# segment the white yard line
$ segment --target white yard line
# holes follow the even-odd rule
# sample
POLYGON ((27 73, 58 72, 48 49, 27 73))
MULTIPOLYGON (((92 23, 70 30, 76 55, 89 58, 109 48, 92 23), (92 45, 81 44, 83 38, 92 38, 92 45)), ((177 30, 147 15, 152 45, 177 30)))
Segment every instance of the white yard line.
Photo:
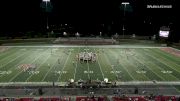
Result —
MULTIPOLYGON (((71 52, 70 52, 66 60, 62 69, 60 70, 63 71, 66 65, 69 58, 71 54, 71 52)), ((61 73, 57 80, 58 82, 61 78, 62 73, 61 73)))
MULTIPOLYGON (((123 70, 126 70, 129 75, 133 80, 133 81, 136 80, 130 73, 127 68, 126 69, 123 65, 122 67, 125 69, 123 70)), ((110 51, 114 54, 115 54, 113 51, 109 50, 110 51)))
POLYGON ((32 46, 28 45, 30 46, 26 45, 22 45, 16 46, 8 45, 10 46, 6 45, 8 46, 0 46, 1 47, 18 47, 16 48, 21 47, 39 47, 37 48, 42 47, 87 47, 102 48, 167 48, 169 47, 165 47, 157 46, 158 47, 154 46, 155 47, 149 46, 141 46, 127 45, 129 46, 125 45, 87 45, 89 46, 85 45, 43 45, 45 46, 40 45, 32 46))
MULTIPOLYGON (((41 81, 44 81, 48 74, 52 69, 55 65, 55 64, 54 62, 53 66, 50 67, 50 68, 41 81)), ((61 54, 60 56, 62 56, 61 54)))
MULTIPOLYGON (((117 85, 157 85, 155 86, 162 85, 160 86, 165 85, 172 86, 176 85, 180 85, 180 82, 178 81, 156 81, 155 83, 152 81, 129 81, 125 82, 117 82, 117 85)), ((36 85, 42 86, 43 85, 47 85, 51 86, 53 84, 50 82, 0 82, 0 86, 5 86, 6 85, 11 86, 9 85, 13 86, 26 85, 31 85, 32 86, 33 85, 38 86, 36 85)), ((65 86, 65 84, 68 84, 65 82, 54 82, 57 84, 65 86)), ((152 89, 150 88, 145 88, 148 89, 152 89)))
MULTIPOLYGON (((149 80, 151 80, 149 77, 144 74, 141 75, 145 75, 143 76, 149 80)), ((129 62, 129 64, 133 65, 131 66, 136 65, 131 62, 129 62)), ((141 70, 139 68, 135 66, 136 69, 139 70, 141 70)), ((133 58, 136 60, 138 59, 133 58)))
POLYGON ((168 47, 171 48, 175 50, 180 51, 180 50, 172 47, 168 47))
MULTIPOLYGON (((112 65, 106 55, 103 53, 103 54, 106 59, 111 65, 111 67, 116 76, 116 77, 120 77, 118 75, 112 66, 112 65)), ((112 52, 112 51, 111 50, 111 52, 112 52)), ((114 55, 114 52, 113 53, 114 55)), ((113 65, 114 65, 114 64, 113 63, 113 65)))
MULTIPOLYGON (((105 54, 103 52, 103 54, 106 59, 106 61, 111 65, 109 66, 113 65, 111 63, 105 54)), ((110 68, 113 70, 113 73, 114 71, 117 78, 119 77, 117 73, 115 72, 114 68, 110 68)))
MULTIPOLYGON (((165 60, 164 61, 167 61, 174 65, 176 65, 180 67, 180 65, 175 63, 171 61, 168 61, 168 59, 164 57, 161 57, 165 60)), ((166 56, 171 58, 173 57, 171 57, 166 54, 163 54, 166 56)), ((171 67, 168 65, 167 65, 167 66, 171 67)), ((162 51, 162 50, 161 49, 161 51, 162 51)), ((170 52, 170 54, 171 54, 171 53, 170 52)), ((165 62, 163 62, 163 63, 164 63, 165 62)), ((177 71, 178 71, 178 70, 177 69, 177 71)))
MULTIPOLYGON (((15 48, 10 49, 12 48, 9 48, 9 49, 2 52, 0 52, 0 56, 10 54, 8 53, 12 53, 12 51, 15 51, 16 53, 17 49, 16 51, 15 48)), ((1 48, 1 47, 0 46, 0 48, 1 48)), ((15 52, 13 52, 13 53, 14 53, 15 52)))
MULTIPOLYGON (((16 67, 22 62, 26 60, 25 59, 17 63, 14 67, 16 67)), ((12 67, 8 69, 8 71, 12 69, 13 67, 12 67)), ((0 78, 1 77, 6 74, 2 74, 1 76, 0 74, 0 78)), ((27 52, 23 54, 23 55, 29 52, 32 52, 30 51, 27 52)), ((29 54, 28 58, 30 56, 29 54)))
MULTIPOLYGON (((102 68, 99 62, 99 59, 97 54, 97 61, 102 75, 104 81, 105 76, 104 78, 104 73, 102 72, 102 68)), ((96 52, 95 48, 94 51, 96 52)))
MULTIPOLYGON (((55 64, 54 62, 53 66, 51 66, 49 70, 48 69, 48 73, 47 71, 46 73, 42 80, 41 81, 43 82, 47 76, 48 74, 55 65, 55 64)), ((47 61, 47 60, 46 59, 46 61, 47 61)))
MULTIPOLYGON (((138 61, 142 64, 146 66, 149 70, 155 74, 157 75, 155 76, 157 76, 163 80, 166 80, 164 78, 160 76, 152 70, 148 67, 150 66, 145 65, 141 60, 135 59, 138 61)), ((138 56, 139 56, 139 55, 138 54, 138 56)), ((141 57, 142 57, 142 56, 141 55, 141 57)))
POLYGON ((74 75, 74 81, 76 77, 77 67, 77 61, 76 64, 74 75))
MULTIPOLYGON (((157 61, 159 61, 159 62, 169 67, 169 66, 163 63, 162 63, 163 62, 158 60, 160 59, 158 59, 155 57, 151 55, 144 53, 147 55, 151 57, 157 61)), ((159 69, 164 70, 166 69, 160 67, 155 64, 159 69)), ((180 79, 171 74, 168 74, 174 77, 179 80, 180 79)), ((178 72, 179 71, 175 70, 176 71, 178 72)), ((172 69, 171 66, 170 68, 172 69)), ((174 69, 173 68, 173 70, 174 70, 174 69)))
POLYGON ((124 85, 134 85, 138 84, 139 85, 143 84, 150 85, 180 85, 180 82, 178 81, 156 81, 155 83, 152 81, 129 81, 127 82, 117 82, 117 84, 124 85))
MULTIPOLYGON (((48 60, 51 55, 50 55, 42 62, 41 63, 38 67, 39 68, 34 69, 37 70, 48 60)), ((26 83, 33 75, 33 74, 29 76, 25 81, 26 83)), ((45 50, 48 51, 50 49, 45 50)))
POLYGON ((89 64, 87 60, 88 72, 88 77, 90 80, 89 69, 89 64))
MULTIPOLYGON (((151 55, 147 55, 153 58, 161 63, 174 70, 175 70, 175 71, 180 73, 180 71, 177 70, 173 68, 167 64, 163 61, 157 58, 152 55, 150 56, 151 55)), ((177 65, 178 65, 178 64, 177 63, 177 65)))
MULTIPOLYGON (((170 47, 166 47, 168 48, 172 48, 170 49, 175 50, 180 52, 180 50, 178 49, 177 49, 170 47)), ((172 57, 166 54, 163 54, 167 56, 168 57, 172 57)), ((162 51, 168 53, 168 52, 161 50, 162 51)), ((170 53, 169 53, 169 54, 173 55, 170 53)), ((178 57, 177 56, 177 58, 178 58, 178 57)), ((175 62, 175 64, 176 64, 176 63, 175 62)), ((177 63, 177 65, 178 65, 178 64, 177 63)))
MULTIPOLYGON (((88 79, 90 79, 89 70, 89 64, 87 59, 88 72, 88 79)), ((87 49, 87 47, 85 48, 87 49)), ((85 51, 87 52, 87 50, 85 51)))
MULTIPOLYGON (((23 69, 22 71, 18 73, 7 82, 10 82, 23 72, 23 69)), ((44 52, 43 53, 35 58, 31 63, 35 62, 44 52)))
POLYGON ((17 53, 16 51, 14 55, 14 53, 9 55, 2 59, 0 61, 1 62, 10 57, 13 56, 13 57, 18 54, 22 52, 17 51, 17 53))
POLYGON ((2 65, 0 68, 4 67, 5 66, 11 62, 15 61, 16 59, 24 55, 25 53, 26 55, 26 51, 24 54, 20 54, 20 55, 7 62, 7 63, 2 65))
MULTIPOLYGON (((74 81, 76 77, 77 67, 78 61, 76 61, 76 65, 74 75, 74 81)), ((80 47, 78 48, 78 52, 79 54, 80 47)))

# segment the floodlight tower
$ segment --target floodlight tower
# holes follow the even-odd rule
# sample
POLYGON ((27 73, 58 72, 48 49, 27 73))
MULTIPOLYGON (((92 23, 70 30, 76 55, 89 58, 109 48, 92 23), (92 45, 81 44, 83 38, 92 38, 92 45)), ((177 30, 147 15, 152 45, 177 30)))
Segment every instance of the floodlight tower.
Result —
MULTIPOLYGON (((122 2, 121 5, 124 5, 124 11, 123 9, 124 13, 124 17, 125 19, 125 15, 126 5, 127 5, 131 4, 128 2, 122 2)), ((124 33, 125 29, 124 26, 124 22, 123 24, 123 30, 122 28, 123 32, 123 39, 124 37, 124 33)))
MULTIPOLYGON (((45 7, 46 10, 44 11, 49 12, 47 11, 48 9, 48 3, 50 3, 50 0, 42 0, 42 2, 46 4, 45 7)), ((48 19, 48 15, 47 14, 46 23, 46 27, 48 31, 49 28, 48 19)))

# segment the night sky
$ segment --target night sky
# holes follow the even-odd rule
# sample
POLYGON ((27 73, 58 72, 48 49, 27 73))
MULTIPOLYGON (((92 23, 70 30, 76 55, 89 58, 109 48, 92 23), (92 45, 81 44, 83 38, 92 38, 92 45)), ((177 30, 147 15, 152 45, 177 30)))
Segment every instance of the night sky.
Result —
POLYGON ((125 27, 129 30, 128 33, 130 34, 134 33, 151 35, 152 33, 156 33, 160 26, 166 25, 166 26, 170 25, 175 34, 179 31, 176 31, 178 25, 177 21, 178 15, 177 0, 125 0, 130 2, 130 6, 126 8, 125 16, 122 8, 123 8, 121 4, 122 0, 51 0, 52 9, 48 14, 45 10, 41 8, 43 4, 41 4, 43 0, 5 0, 0 3, 1 12, 0 13, 0 18, 1 32, 15 32, 38 31, 43 31, 46 27, 46 14, 49 18, 49 26, 55 25, 53 26, 58 26, 62 24, 67 24, 75 29, 72 31, 92 32, 90 33, 102 31, 114 33, 117 32, 121 33, 122 26, 125 24, 125 27), (146 5, 172 5, 172 9, 163 8, 165 9, 148 9, 146 5), (103 25, 104 29, 101 29, 103 25))

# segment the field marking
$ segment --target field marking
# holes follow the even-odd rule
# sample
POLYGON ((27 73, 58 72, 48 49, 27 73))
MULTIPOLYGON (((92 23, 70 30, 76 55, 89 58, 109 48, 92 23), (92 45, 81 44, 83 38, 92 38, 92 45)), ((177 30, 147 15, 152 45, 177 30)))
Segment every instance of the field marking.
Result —
POLYGON ((172 47, 168 47, 171 48, 175 50, 180 51, 180 50, 172 47))
MULTIPOLYGON (((140 69, 137 67, 138 65, 128 61, 127 64, 129 62, 130 65, 131 63, 131 67, 132 65, 134 69, 139 71, 140 69), (134 65, 135 65, 135 66, 134 67, 134 65)), ((145 79, 152 80, 144 74, 141 75, 144 75, 145 78, 143 79, 147 78, 145 79)), ((128 57, 127 52, 128 51, 124 50, 126 57, 128 57)), ((133 57, 132 55, 131 57, 133 57)), ((134 60, 136 60, 135 58, 134 60)), ((125 49, 126 49, 126 48, 125 47, 125 49)))
MULTIPOLYGON (((159 51, 158 50, 153 50, 158 52, 161 53, 166 56, 174 59, 174 56, 175 58, 180 58, 179 56, 177 56, 171 53, 170 53, 168 51, 161 50, 161 48, 159 48, 159 51), (166 54, 163 54, 162 52, 166 53, 166 54), (170 54, 168 55, 168 54, 170 54), (162 51, 162 52, 161 52, 162 51), (167 53, 168 53, 168 54, 167 53)), ((168 47, 171 48, 172 50, 180 51, 180 50, 171 47, 168 47)), ((177 65, 179 65, 178 63, 177 65)), ((175 64, 176 64, 176 63, 175 64)))
POLYGON ((115 66, 111 64, 111 63, 105 54, 103 52, 103 54, 106 59, 110 64, 113 71, 113 73, 114 71, 117 78, 119 78, 119 76, 115 71, 114 67, 115 66))
MULTIPOLYGON (((88 72, 88 79, 90 79, 89 70, 89 63, 87 59, 88 72)), ((87 51, 87 46, 86 48, 86 53, 87 51)))
POLYGON ((156 51, 152 53, 157 54, 161 53, 163 55, 162 59, 163 58, 163 61, 167 61, 171 64, 175 65, 179 67, 180 65, 179 63, 178 65, 175 61, 174 63, 174 60, 178 60, 176 61, 179 62, 180 62, 180 61, 179 61, 180 57, 177 56, 173 54, 163 50, 159 49, 160 50, 154 50, 152 51, 156 51), (169 61, 169 59, 167 59, 170 58, 171 61, 169 61), (167 58, 163 57, 165 56, 167 57, 167 58), (165 52, 165 53, 164 54, 164 52, 165 52))
MULTIPOLYGON (((164 55, 168 57, 169 58, 171 58, 170 61, 166 58, 163 56, 164 57, 159 57, 163 59, 164 60, 161 60, 166 62, 167 61, 169 63, 178 67, 180 67, 180 65, 176 63, 172 60, 174 58, 166 54, 161 53, 164 55)), ((160 53, 162 52, 159 52, 163 50, 157 51, 159 50, 152 50, 156 52, 155 54, 155 56, 157 52, 157 54, 160 53)), ((164 64, 167 66, 171 68, 172 67, 167 64, 164 64)), ((172 68, 173 70, 178 71, 178 70, 172 68)), ((174 54, 168 53, 172 55, 174 54)), ((163 52, 165 52, 164 50, 163 52)), ((178 56, 177 58, 179 58, 178 56)), ((154 53, 154 52, 153 51, 153 53, 154 53)), ((179 61, 178 60, 178 62, 179 62, 179 61)), ((164 63, 165 62, 163 62, 163 63, 164 63)), ((179 71, 179 73, 180 73, 180 72, 179 71)))
MULTIPOLYGON (((76 77, 77 66, 78 62, 78 61, 77 59, 76 64, 76 65, 74 73, 74 81, 76 77)), ((78 54, 80 50, 80 46, 78 49, 78 54)))
POLYGON ((17 52, 13 53, 2 59, 0 61, 1 62, 12 56, 13 57, 18 54, 22 52, 19 51, 15 51, 17 52))
MULTIPOLYGON (((63 71, 66 65, 69 58, 71 54, 71 50, 70 53, 69 53, 67 58, 62 69, 60 70, 63 71)), ((62 73, 61 73, 57 80, 58 81, 60 81, 58 80, 62 78, 61 77, 62 73)))
MULTIPOLYGON (((99 62, 99 57, 97 55, 97 60, 101 73, 103 77, 103 80, 105 78, 104 75, 103 71, 102 73, 102 68, 99 62)), ((94 51, 96 52, 95 48, 94 51)))
MULTIPOLYGON (((47 76, 52 69, 52 68, 56 66, 55 65, 56 61, 53 65, 54 66, 50 66, 52 67, 47 71, 49 72, 46 72, 46 73, 42 80, 40 81, 44 81, 47 76)), ((63 53, 62 54, 60 55, 61 57, 63 53)), ((61 51, 63 52, 63 49, 61 51)), ((58 59, 57 61, 59 61, 58 59)))
POLYGON ((26 54, 26 51, 24 54, 20 54, 20 55, 14 58, 10 61, 9 61, 6 63, 5 64, 1 65, 0 69, 5 66, 14 61, 18 58, 26 54))
MULTIPOLYGON (((163 63, 154 57, 155 56, 149 55, 145 53, 147 55, 155 60, 156 60, 165 65, 164 63, 163 63)), ((156 64, 155 64, 159 69, 164 70, 166 70, 164 68, 160 67, 156 64)), ((167 74, 177 79, 178 81, 179 79, 178 78, 171 74, 167 74)), ((166 65, 168 68, 169 66, 166 65)))
MULTIPOLYGON (((55 66, 55 62, 53 65, 54 66, 49 67, 51 68, 47 71, 49 72, 46 72, 46 73, 42 80, 40 81, 44 81, 44 80, 52 68, 53 67, 55 66)), ((54 55, 52 54, 48 55, 50 56, 54 55)), ((58 50, 58 48, 57 48, 54 50, 58 50)), ((52 52, 52 48, 50 51, 52 52)), ((49 59, 45 60, 46 61, 49 59)), ((48 58, 49 58, 50 57, 48 57, 48 58)), ((43 62, 43 64, 44 64, 44 63, 43 62)))
MULTIPOLYGON (((13 52, 18 52, 17 48, 9 48, 8 51, 2 52, 0 52, 0 58, 3 54, 4 55, 12 54, 12 52, 15 53, 13 52)), ((4 57, 4 56, 3 55, 3 57, 4 57)))
MULTIPOLYGON (((163 80, 164 82, 165 79, 157 74, 157 73, 150 69, 149 66, 148 67, 146 63, 143 64, 149 69, 149 70, 155 74, 157 75, 155 76, 157 76, 163 80)), ((137 59, 137 61, 139 61, 142 65, 142 62, 141 61, 137 59)), ((142 56, 141 55, 141 57, 142 57, 142 56)), ((151 64, 152 64, 152 63, 151 62, 151 64)), ((156 64, 156 66, 157 66, 157 65, 156 64)))
POLYGON ((89 63, 87 59, 88 72, 88 77, 90 80, 89 69, 89 63))
MULTIPOLYGON (((112 68, 112 64, 111 63, 107 57, 107 55, 103 53, 104 57, 105 57, 107 62, 110 64, 111 68, 111 70, 115 71, 114 68, 112 68)), ((116 72, 113 74, 115 74, 118 79, 119 77, 119 76, 116 72)))
MULTIPOLYGON (((48 71, 47 73, 46 71, 46 73, 41 81, 44 81, 48 74, 51 70, 54 66, 55 68, 55 65, 56 61, 50 68, 48 71)), ((48 60, 47 58, 46 62, 48 60)), ((48 56, 48 58, 49 58, 49 57, 48 56)))
MULTIPOLYGON (((164 62, 166 62, 167 61, 171 64, 180 66, 180 65, 170 61, 168 61, 169 60, 163 57, 159 57, 165 60, 163 60, 157 59, 161 61, 158 61, 170 68, 180 73, 180 71, 177 70, 173 68, 164 62)), ((155 56, 156 55, 157 57, 156 53, 153 52, 155 56)), ((165 55, 169 57, 169 56, 165 54, 165 55)), ((156 51, 158 50, 153 50, 156 51)), ((157 54, 158 54, 158 53, 157 52, 157 54)))
MULTIPOLYGON (((134 80, 137 80, 130 74, 129 70, 122 65, 122 66, 124 69, 125 70, 126 70, 130 77, 134 80)), ((111 50, 108 51, 112 51, 110 52, 114 54, 116 53, 111 50)))
MULTIPOLYGON (((34 69, 37 70, 48 60, 51 55, 50 55, 42 62, 41 63, 38 67, 39 68, 34 69)), ((26 82, 34 75, 32 74, 24 81, 26 82)), ((48 48, 45 52, 49 50, 48 48)))
MULTIPOLYGON (((152 58, 157 61, 158 61, 163 64, 165 65, 164 63, 160 62, 157 58, 156 60, 156 57, 149 55, 145 53, 146 55, 152 58)), ((165 69, 161 67, 156 64, 153 65, 156 65, 161 71, 164 70, 165 70, 165 69)), ((172 74, 168 74, 168 75, 173 76, 177 79, 179 78, 177 78, 173 75, 172 74)), ((166 65, 167 67, 170 67, 168 66, 166 65)))
MULTIPOLYGON (((132 66, 135 65, 134 67, 138 70, 141 70, 136 66, 139 66, 131 62, 128 63, 132 65, 132 66)), ((144 74, 141 75, 145 75, 143 76, 149 80, 151 80, 149 77, 144 74)), ((127 56, 127 53, 124 54, 127 56)), ((137 61, 135 58, 133 59, 137 61)), ((133 58, 133 56, 130 57, 133 58)))
MULTIPOLYGON (((16 66, 20 65, 21 62, 25 61, 25 59, 20 61, 16 64, 16 65, 11 67, 11 68, 8 69, 8 71, 12 69, 14 68, 12 67, 18 67, 16 66)), ((29 51, 24 54, 24 55, 32 51, 30 49, 29 51)), ((0 79, 2 76, 4 75, 0 75, 0 79)), ((30 57, 30 55, 29 55, 26 57, 30 57)), ((35 52, 34 51, 34 53, 35 53, 35 52)))
MULTIPOLYGON (((133 80, 137 80, 130 74, 128 69, 127 68, 126 70, 124 66, 121 66, 128 72, 128 73, 133 80)), ((109 51, 115 55, 116 53, 113 51, 108 49, 109 51)), ((119 52, 118 51, 118 53, 119 53, 119 52)), ((125 60, 124 59, 124 61, 125 61, 125 60)))
MULTIPOLYGON (((87 45, 89 46, 85 45, 43 45, 45 46, 40 45, 32 46, 28 45, 30 46, 24 45, 13 46, 11 45, 8 45, 4 46, 0 46, 1 47, 18 47, 16 48, 20 47, 18 48, 23 47, 39 47, 37 48, 42 47, 48 47, 46 48, 51 47, 88 47, 103 48, 169 48, 169 47, 155 46, 154 47, 152 46, 144 46, 138 45, 136 46, 132 45, 134 46, 130 45, 127 45, 129 46, 125 45, 124 46, 122 45, 87 45)), ((172 48, 171 46, 170 49, 171 48, 172 48)))
MULTIPOLYGON (((162 59, 156 58, 156 57, 152 55, 151 57, 163 64, 172 69, 172 70, 176 70, 175 71, 180 73, 180 71, 177 70, 173 68, 164 62, 167 62, 165 61, 160 60, 162 59)), ((156 55, 155 52, 154 55, 156 55)), ((161 56, 160 58, 162 58, 161 56)), ((164 59, 164 58, 163 57, 163 59, 164 59)), ((177 63, 177 65, 178 65, 178 64, 177 63)))
MULTIPOLYGON (((168 85, 169 87, 172 86, 176 85, 180 85, 180 81, 155 81, 157 82, 149 81, 128 81, 126 82, 117 82, 117 85, 155 85, 153 86, 157 85, 155 86, 162 85, 160 86, 164 85, 168 85)), ((8 85, 11 86, 9 85, 16 87, 14 86, 27 85, 35 86, 40 85, 42 86, 42 84, 44 85, 48 85, 52 86, 52 82, 0 82, 0 86, 4 86, 8 85)), ((62 85, 64 86, 68 83, 66 82, 55 82, 55 84, 62 85)), ((116 89, 118 88, 113 88, 116 89)))
MULTIPOLYGON (((17 73, 14 77, 13 77, 7 82, 10 82, 23 72, 23 70, 21 70, 21 71, 17 73)), ((32 61, 30 62, 32 63, 36 61, 43 53, 42 54, 38 56, 32 61)), ((37 50, 35 53, 38 52, 37 50)), ((30 54, 29 56, 31 56, 30 54)), ((25 60, 25 59, 24 58, 24 60, 25 60)))
MULTIPOLYGON (((7 82, 10 82, 23 72, 23 70, 18 73, 7 82)), ((45 52, 41 53, 42 54, 38 56, 32 61, 30 62, 33 63, 34 62, 46 52, 44 51, 45 52)), ((48 49, 47 48, 47 50, 48 50, 48 49)), ((37 51, 36 50, 36 52, 37 52, 37 51)), ((31 56, 31 55, 30 54, 30 56, 31 56)))
MULTIPOLYGON (((140 60, 136 59, 138 61, 142 64, 146 66, 149 70, 155 74, 157 75, 155 76, 157 76, 163 80, 164 82, 165 79, 164 78, 160 76, 150 68, 148 68, 150 67, 145 64, 147 63, 145 63, 140 60)), ((143 56, 137 55, 141 57, 143 56)), ((138 54, 140 53, 135 52, 138 54)), ((136 56, 135 55, 135 57, 136 57, 136 56)), ((152 64, 152 63, 151 62, 151 64, 152 64)))

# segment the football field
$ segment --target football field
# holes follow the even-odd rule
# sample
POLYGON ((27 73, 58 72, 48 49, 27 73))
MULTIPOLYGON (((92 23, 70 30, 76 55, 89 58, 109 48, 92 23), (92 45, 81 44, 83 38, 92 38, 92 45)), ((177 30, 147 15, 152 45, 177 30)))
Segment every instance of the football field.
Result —
POLYGON ((76 47, 56 47, 50 46, 46 47, 36 46, 22 46, 20 47, 16 46, 10 47, 12 46, 2 46, 0 49, 0 82, 61 82, 66 82, 73 78, 75 81, 82 80, 104 80, 104 78, 108 78, 110 82, 111 81, 127 82, 128 81, 154 81, 152 80, 161 81, 180 81, 180 61, 179 50, 171 48, 151 47, 107 47, 109 46, 101 47, 90 47, 86 46, 76 47), (91 53, 96 54, 95 61, 91 61, 81 60, 78 57, 80 53, 91 53))

